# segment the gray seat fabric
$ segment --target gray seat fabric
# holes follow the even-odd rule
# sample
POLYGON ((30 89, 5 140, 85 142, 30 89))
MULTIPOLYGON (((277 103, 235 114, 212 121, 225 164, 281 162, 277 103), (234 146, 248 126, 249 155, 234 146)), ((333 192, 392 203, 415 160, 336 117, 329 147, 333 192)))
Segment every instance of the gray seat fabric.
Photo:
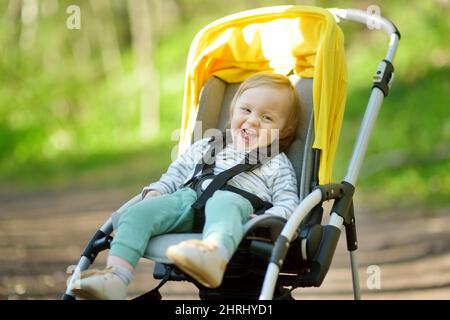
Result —
POLYGON ((143 257, 160 263, 171 264, 171 261, 166 257, 165 252, 169 246, 177 244, 182 241, 186 240, 195 239, 202 239, 202 233, 180 233, 176 234, 166 234, 155 237, 149 241, 149 243, 143 257))
MULTIPOLYGON (((311 147, 313 142, 313 133, 312 108, 313 104, 312 95, 312 79, 302 78, 295 76, 290 76, 290 79, 299 93, 301 113, 301 121, 294 141, 289 149, 286 153, 292 163, 296 173, 300 199, 303 199, 310 191, 310 187, 312 175, 313 156, 311 147)), ((224 130, 228 121, 229 115, 229 110, 232 99, 240 84, 229 84, 222 80, 213 76, 205 83, 200 96, 196 126, 201 122, 201 127, 196 127, 195 130, 201 130, 202 134, 209 129, 217 129, 224 130)), ((184 234, 167 234, 158 236, 151 239, 145 252, 144 257, 160 263, 170 263, 169 259, 165 256, 165 252, 168 247, 181 241, 191 239, 201 239, 201 233, 188 233, 184 234)), ((114 229, 116 229, 120 214, 133 204, 141 200, 141 195, 137 195, 118 210, 112 216, 114 229)), ((263 215, 249 221, 244 227, 245 230, 250 230, 254 225, 263 221, 269 221, 274 218, 263 215)), ((194 135, 193 139, 199 137, 194 135)))

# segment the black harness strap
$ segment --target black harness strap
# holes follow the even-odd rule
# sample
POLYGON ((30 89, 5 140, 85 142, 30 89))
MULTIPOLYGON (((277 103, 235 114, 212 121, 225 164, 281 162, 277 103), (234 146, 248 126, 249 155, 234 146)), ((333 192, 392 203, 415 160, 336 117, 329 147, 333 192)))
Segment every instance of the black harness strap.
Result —
MULTIPOLYGON (((194 210, 194 232, 201 232, 205 222, 205 215, 204 211, 206 203, 218 189, 234 192, 249 200, 254 209, 254 213, 260 214, 264 213, 264 211, 272 206, 272 204, 264 201, 255 195, 243 190, 226 184, 231 178, 243 172, 255 169, 261 165, 261 163, 251 165, 241 163, 217 175, 191 206, 194 210)), ((201 183, 202 179, 198 181, 201 183)), ((201 186, 197 186, 199 189, 201 186)))
MULTIPOLYGON (((227 190, 238 194, 250 201, 256 214, 262 214, 264 211, 273 206, 270 202, 264 201, 257 196, 251 193, 233 186, 227 185, 227 182, 235 176, 243 172, 253 171, 262 165, 262 161, 259 150, 250 152, 246 154, 244 160, 231 168, 220 173, 216 176, 214 175, 215 159, 216 155, 226 146, 228 136, 224 132, 221 139, 214 139, 217 137, 212 137, 209 142, 211 146, 196 166, 192 177, 181 186, 184 187, 188 186, 196 191, 199 196, 192 206, 195 212, 194 225, 194 231, 201 231, 203 227, 205 218, 204 214, 204 210, 207 200, 218 190, 227 190), (206 180, 210 180, 209 185, 204 189, 202 184, 206 180)), ((269 156, 266 160, 270 159, 271 153, 270 146, 267 150, 269 156)))
POLYGON ((235 187, 230 185, 226 185, 221 189, 233 192, 239 194, 245 198, 250 201, 255 211, 254 213, 257 215, 262 214, 268 209, 274 206, 273 205, 273 204, 269 202, 265 201, 251 193, 241 189, 235 187))
POLYGON ((252 164, 244 163, 240 163, 227 170, 223 171, 216 176, 192 206, 196 210, 203 210, 205 206, 206 202, 213 194, 216 190, 222 189, 229 180, 240 173, 253 170, 262 165, 260 163, 252 164))
POLYGON ((208 143, 212 144, 204 156, 203 156, 198 164, 196 164, 192 177, 181 186, 182 187, 189 186, 196 182, 199 177, 197 176, 199 172, 202 172, 200 176, 213 175, 214 171, 215 163, 215 155, 221 151, 215 152, 219 148, 223 148, 226 142, 225 141, 226 138, 224 134, 223 141, 217 141, 215 136, 211 137, 208 143))

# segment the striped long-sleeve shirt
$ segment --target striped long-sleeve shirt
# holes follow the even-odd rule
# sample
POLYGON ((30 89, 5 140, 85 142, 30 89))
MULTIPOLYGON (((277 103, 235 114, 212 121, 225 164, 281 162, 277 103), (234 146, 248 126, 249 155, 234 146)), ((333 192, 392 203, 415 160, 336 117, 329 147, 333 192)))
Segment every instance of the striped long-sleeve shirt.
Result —
MULTIPOLYGON (((267 210, 266 213, 283 217, 287 219, 292 213, 298 204, 299 200, 297 192, 297 182, 294 170, 292 164, 284 153, 280 153, 267 162, 250 172, 244 172, 237 175, 228 181, 229 185, 239 188, 254 194, 264 200, 272 203, 273 207, 267 210)), ((159 181, 152 183, 144 188, 144 192, 148 190, 157 190, 162 194, 173 193, 194 174, 195 167, 209 147, 208 138, 196 142, 168 167, 167 172, 162 175, 159 181)), ((246 152, 237 150, 230 144, 216 155, 216 162, 214 170, 215 175, 241 162, 244 158, 246 152)))

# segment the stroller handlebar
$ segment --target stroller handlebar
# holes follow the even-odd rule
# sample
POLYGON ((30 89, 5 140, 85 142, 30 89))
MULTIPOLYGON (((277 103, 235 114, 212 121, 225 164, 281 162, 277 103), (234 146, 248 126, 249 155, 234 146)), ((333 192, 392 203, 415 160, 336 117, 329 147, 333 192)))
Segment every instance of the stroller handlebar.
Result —
POLYGON ((357 9, 328 9, 335 18, 338 23, 342 20, 346 20, 360 23, 366 25, 368 29, 384 30, 388 35, 390 39, 389 47, 385 57, 389 62, 393 62, 398 43, 401 36, 399 31, 396 26, 392 22, 385 18, 380 15, 379 8, 376 6, 371 6, 365 11, 357 9))
POLYGON ((389 36, 396 34, 400 40, 401 35, 394 23, 383 17, 379 13, 376 9, 378 7, 373 7, 372 11, 370 6, 367 11, 356 9, 328 9, 334 15, 338 22, 340 19, 347 20, 364 24, 370 29, 382 29, 387 32, 389 36))

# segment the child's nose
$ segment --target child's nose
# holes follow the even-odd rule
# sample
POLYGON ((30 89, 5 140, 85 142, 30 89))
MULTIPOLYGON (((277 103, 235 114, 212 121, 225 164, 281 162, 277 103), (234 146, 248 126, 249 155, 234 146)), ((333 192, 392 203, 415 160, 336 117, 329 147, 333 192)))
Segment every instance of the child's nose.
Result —
POLYGON ((259 123, 259 118, 257 116, 251 115, 247 118, 247 122, 252 125, 257 126, 259 123))

